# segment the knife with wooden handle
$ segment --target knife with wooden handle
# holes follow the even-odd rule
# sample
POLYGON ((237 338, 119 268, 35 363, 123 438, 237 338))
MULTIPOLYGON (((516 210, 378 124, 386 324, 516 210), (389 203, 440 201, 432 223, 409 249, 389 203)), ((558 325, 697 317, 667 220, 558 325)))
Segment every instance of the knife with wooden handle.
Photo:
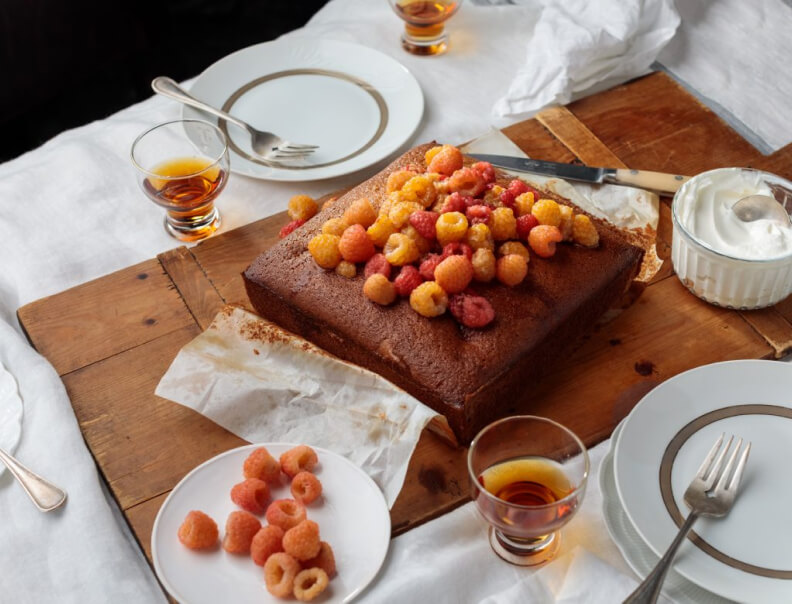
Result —
POLYGON ((611 183, 637 187, 667 194, 674 194, 691 177, 641 170, 602 168, 560 163, 510 156, 474 153, 469 155, 481 161, 486 161, 496 166, 512 170, 592 183, 611 183))

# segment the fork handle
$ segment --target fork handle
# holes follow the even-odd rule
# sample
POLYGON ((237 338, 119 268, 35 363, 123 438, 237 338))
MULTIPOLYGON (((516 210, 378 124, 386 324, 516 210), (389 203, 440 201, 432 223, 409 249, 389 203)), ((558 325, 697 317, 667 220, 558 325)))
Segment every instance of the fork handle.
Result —
POLYGON ((648 604, 656 602, 660 594, 666 576, 672 565, 673 560, 680 545, 685 539, 693 524, 698 517, 696 513, 691 511, 671 544, 663 556, 652 571, 634 591, 624 600, 624 604, 648 604))
POLYGON ((153 79, 151 85, 153 90, 157 93, 216 116, 247 130, 251 130, 248 124, 234 117, 223 111, 201 101, 192 96, 182 88, 172 79, 164 76, 160 76, 153 79))
POLYGON ((34 503, 42 512, 50 511, 59 507, 66 501, 66 492, 33 472, 19 462, 12 456, 0 448, 0 459, 16 478, 34 503))

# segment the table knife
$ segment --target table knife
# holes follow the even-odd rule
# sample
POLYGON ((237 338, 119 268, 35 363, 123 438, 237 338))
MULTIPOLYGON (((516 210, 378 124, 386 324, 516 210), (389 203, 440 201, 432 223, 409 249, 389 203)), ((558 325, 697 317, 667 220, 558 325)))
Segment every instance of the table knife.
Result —
POLYGON ((632 186, 669 194, 673 194, 691 177, 663 173, 639 170, 592 167, 546 161, 511 156, 471 153, 470 156, 481 161, 486 161, 496 166, 522 172, 532 173, 564 179, 595 183, 611 183, 632 186))

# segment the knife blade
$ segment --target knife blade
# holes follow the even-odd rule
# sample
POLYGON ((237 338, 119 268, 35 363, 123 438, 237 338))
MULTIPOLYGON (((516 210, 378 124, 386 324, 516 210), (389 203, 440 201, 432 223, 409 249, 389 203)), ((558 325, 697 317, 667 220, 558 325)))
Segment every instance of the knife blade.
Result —
POLYGON ((555 177, 563 179, 602 184, 607 182, 637 187, 673 195, 690 177, 686 176, 639 170, 593 167, 561 163, 511 156, 471 153, 470 156, 481 161, 485 161, 497 166, 517 171, 555 177))

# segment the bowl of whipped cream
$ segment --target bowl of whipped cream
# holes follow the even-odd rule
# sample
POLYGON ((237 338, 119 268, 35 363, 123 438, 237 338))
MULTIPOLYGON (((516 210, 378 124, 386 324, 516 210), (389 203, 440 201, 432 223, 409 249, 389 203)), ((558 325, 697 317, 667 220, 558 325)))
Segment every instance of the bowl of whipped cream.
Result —
POLYGON ((701 173, 684 184, 675 195, 672 205, 673 238, 672 243, 672 263, 681 282, 695 295, 712 304, 735 309, 755 309, 770 306, 792 294, 792 227, 776 220, 762 219, 749 222, 742 222, 733 211, 732 206, 744 197, 756 194, 771 196, 784 205, 788 213, 792 210, 792 182, 770 173, 746 168, 722 168, 701 173))

